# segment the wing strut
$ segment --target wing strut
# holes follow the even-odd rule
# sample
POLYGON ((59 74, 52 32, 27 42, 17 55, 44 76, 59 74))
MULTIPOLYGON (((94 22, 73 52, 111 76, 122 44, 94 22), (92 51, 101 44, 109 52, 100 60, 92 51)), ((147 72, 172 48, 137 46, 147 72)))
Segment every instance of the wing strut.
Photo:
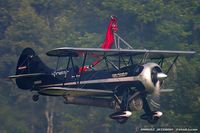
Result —
POLYGON ((58 69, 58 66, 60 61, 60 57, 58 57, 56 65, 56 70, 55 71, 59 70, 58 69))
POLYGON ((179 56, 177 55, 173 61, 173 62, 168 69, 166 73, 167 75, 169 72, 176 62, 179 56))
POLYGON ((75 78, 76 82, 77 85, 77 78, 76 74, 75 67, 73 60, 73 59, 74 58, 70 57, 71 62, 74 73, 75 78))
POLYGON ((116 33, 114 33, 114 35, 115 45, 116 49, 120 49, 121 48, 120 45, 120 41, 122 41, 125 46, 127 46, 128 49, 132 49, 134 48, 130 46, 132 45, 130 45, 116 33))
POLYGON ((115 64, 105 57, 105 60, 110 64, 117 70, 119 70, 119 69, 115 64))
MULTIPOLYGON (((79 73, 80 71, 79 83, 79 85, 81 80, 82 74, 85 70, 84 69, 84 68, 87 56, 87 51, 84 55, 83 63, 82 64, 82 68, 80 68, 79 73)), ((87 69, 87 68, 86 67, 86 69, 87 69)))
POLYGON ((158 62, 158 65, 162 66, 160 67, 163 68, 163 66, 164 58, 160 58, 162 59, 158 62))
POLYGON ((145 52, 144 56, 143 57, 140 62, 140 64, 145 63, 147 58, 148 58, 149 54, 149 52, 145 52))

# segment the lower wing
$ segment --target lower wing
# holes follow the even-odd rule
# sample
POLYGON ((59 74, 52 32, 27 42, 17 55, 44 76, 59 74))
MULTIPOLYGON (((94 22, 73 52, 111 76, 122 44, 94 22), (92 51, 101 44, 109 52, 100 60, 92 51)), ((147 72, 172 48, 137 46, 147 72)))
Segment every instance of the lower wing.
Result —
POLYGON ((104 90, 90 89, 74 88, 57 87, 47 87, 49 88, 45 88, 39 91, 38 93, 42 95, 57 96, 109 96, 113 95, 113 91, 104 90))

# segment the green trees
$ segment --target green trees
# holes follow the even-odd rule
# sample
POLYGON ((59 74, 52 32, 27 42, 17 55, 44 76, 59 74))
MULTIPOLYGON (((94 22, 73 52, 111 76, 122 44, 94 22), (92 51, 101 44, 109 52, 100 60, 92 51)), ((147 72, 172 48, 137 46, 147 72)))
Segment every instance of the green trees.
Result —
MULTIPOLYGON (((200 2, 197 0, 188 1, 188 0, 177 1, 155 0, 131 0, 133 1, 125 0, 112 0, 108 1, 88 0, 84 1, 74 0, 36 0, 0 0, 0 76, 3 77, 14 74, 18 56, 24 47, 31 47, 36 50, 40 57, 51 66, 56 64, 44 54, 49 49, 62 46, 83 47, 99 47, 103 41, 110 15, 116 15, 118 18, 119 34, 135 48, 183 50, 195 50, 197 53, 194 57, 180 58, 176 65, 176 69, 170 73, 170 77, 165 83, 165 88, 176 89, 172 94, 161 95, 162 108, 165 115, 162 119, 156 126, 166 126, 181 127, 186 124, 189 127, 200 127, 199 123, 200 99, 200 77, 200 58, 198 52, 200 51, 200 23, 200 9, 200 2)), ((11 83, 6 81, 1 80, 0 83, 0 132, 46 132, 47 122, 45 118, 46 100, 43 96, 38 103, 33 103, 31 100, 32 93, 20 90, 11 83)), ((118 132, 122 131, 129 132, 134 132, 138 127, 151 126, 139 119, 139 112, 135 113, 134 115, 126 125, 119 125, 107 117, 111 110, 88 107, 83 107, 63 104, 62 99, 56 98, 51 106, 54 110, 54 132, 80 132, 84 131, 95 132, 118 132)))

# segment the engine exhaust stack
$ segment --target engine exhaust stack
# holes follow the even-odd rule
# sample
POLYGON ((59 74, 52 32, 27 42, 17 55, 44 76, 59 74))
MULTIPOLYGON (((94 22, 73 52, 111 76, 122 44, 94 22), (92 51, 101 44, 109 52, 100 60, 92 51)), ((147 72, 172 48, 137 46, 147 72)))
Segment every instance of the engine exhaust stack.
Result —
POLYGON ((66 98, 64 95, 65 103, 68 104, 72 104, 85 105, 92 106, 101 107, 114 109, 115 107, 113 103, 113 100, 109 99, 92 98, 74 97, 70 96, 66 96, 66 98))

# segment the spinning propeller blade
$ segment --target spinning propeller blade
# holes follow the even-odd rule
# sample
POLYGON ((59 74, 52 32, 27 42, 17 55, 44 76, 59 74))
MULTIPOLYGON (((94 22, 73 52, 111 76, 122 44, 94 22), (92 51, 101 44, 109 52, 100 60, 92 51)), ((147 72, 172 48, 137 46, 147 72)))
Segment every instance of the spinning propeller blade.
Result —
POLYGON ((152 81, 155 87, 155 88, 151 96, 150 103, 151 103, 153 107, 158 108, 160 108, 160 94, 161 86, 165 78, 167 78, 167 75, 165 73, 164 74, 160 68, 154 67, 156 68, 153 68, 151 73, 152 81))

